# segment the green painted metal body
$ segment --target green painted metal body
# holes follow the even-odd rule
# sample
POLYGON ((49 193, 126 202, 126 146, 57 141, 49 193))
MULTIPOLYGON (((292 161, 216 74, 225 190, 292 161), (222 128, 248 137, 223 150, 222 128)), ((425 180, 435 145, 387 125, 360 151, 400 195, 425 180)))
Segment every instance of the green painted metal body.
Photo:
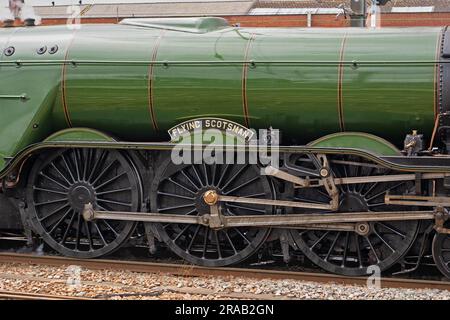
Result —
POLYGON ((12 45, 16 52, 10 57, 0 55, 0 170, 4 167, 5 161, 30 144, 42 141, 57 131, 73 127, 92 128, 109 134, 117 140, 142 141, 164 141, 169 139, 166 129, 191 118, 210 117, 225 118, 257 129, 272 127, 282 130, 284 144, 304 144, 328 134, 341 131, 338 106, 341 105, 343 129, 374 134, 400 146, 405 135, 415 128, 430 138, 434 121, 436 49, 441 29, 434 28, 365 30, 361 29, 241 29, 224 26, 220 21, 196 19, 159 28, 127 25, 84 25, 78 30, 70 30, 65 26, 0 29, 0 51, 12 45), (44 45, 49 48, 58 45, 57 53, 39 55, 36 50, 44 45))

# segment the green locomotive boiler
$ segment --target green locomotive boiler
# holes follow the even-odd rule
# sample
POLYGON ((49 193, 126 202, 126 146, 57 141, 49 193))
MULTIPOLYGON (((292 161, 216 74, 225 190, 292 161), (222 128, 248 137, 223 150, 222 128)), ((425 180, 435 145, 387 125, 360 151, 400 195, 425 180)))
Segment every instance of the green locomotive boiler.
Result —
MULTIPOLYGON (((409 251, 421 259, 427 238, 433 237, 433 257, 438 268, 449 277, 450 243, 447 221, 450 202, 450 32, 447 28, 359 29, 236 28, 217 17, 160 19, 127 19, 116 25, 85 25, 0 29, 0 230, 24 230, 30 239, 37 236, 63 255, 81 258, 105 257, 125 244, 131 245, 143 237, 153 253, 158 241, 189 262, 207 266, 225 266, 238 263, 263 252, 281 251, 286 261, 297 250, 328 272, 350 275, 365 275, 373 264, 384 270, 405 262, 409 251), (175 164, 170 151, 177 146, 172 135, 190 132, 198 123, 245 138, 231 152, 247 152, 256 147, 246 140, 250 129, 268 129, 267 141, 277 129, 281 134, 276 149, 279 154, 277 163, 258 162, 222 163, 206 160, 175 164)), ((207 147, 203 140, 195 147, 201 150, 207 147)))

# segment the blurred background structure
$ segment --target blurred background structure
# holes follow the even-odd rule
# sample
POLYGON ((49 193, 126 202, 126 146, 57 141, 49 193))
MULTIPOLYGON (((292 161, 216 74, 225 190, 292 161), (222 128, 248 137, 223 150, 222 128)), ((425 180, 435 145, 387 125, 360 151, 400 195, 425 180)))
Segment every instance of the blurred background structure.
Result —
POLYGON ((115 23, 125 18, 136 17, 172 17, 195 16, 218 16, 226 18, 231 24, 235 24, 245 27, 336 27, 359 26, 378 27, 401 26, 435 26, 450 25, 450 0, 292 0, 129 0, 0 0, 0 17, 5 16, 5 9, 11 8, 14 16, 24 21, 23 12, 27 11, 30 16, 29 8, 34 8, 35 20, 45 25, 54 24, 65 24, 70 14, 69 6, 75 5, 80 7, 81 23, 115 23))

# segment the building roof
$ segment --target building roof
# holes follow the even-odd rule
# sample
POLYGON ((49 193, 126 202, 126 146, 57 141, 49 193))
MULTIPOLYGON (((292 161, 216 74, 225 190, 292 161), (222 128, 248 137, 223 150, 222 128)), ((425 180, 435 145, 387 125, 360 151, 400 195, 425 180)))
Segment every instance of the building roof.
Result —
MULTIPOLYGON (((450 12, 450 0, 391 0, 385 5, 381 7, 382 12, 450 12)), ((351 0, 260 0, 255 2, 254 8, 285 8, 283 9, 294 8, 312 9, 323 8, 336 8, 341 5, 350 8, 351 0)), ((370 0, 365 0, 368 5, 372 4, 370 0)))
MULTIPOLYGON (((84 17, 88 18, 135 17, 187 16, 213 16, 236 15, 273 15, 306 14, 310 12, 317 14, 336 14, 343 10, 338 8, 343 6, 350 8, 351 0, 149 0, 149 3, 129 3, 84 5, 80 6, 84 17)), ((382 12, 404 13, 433 12, 450 12, 450 0, 391 0, 386 5, 381 7, 382 12)), ((43 18, 61 18, 68 17, 68 6, 60 6, 36 6, 35 10, 37 15, 43 18)), ((365 0, 369 5, 371 0, 365 0)))
MULTIPOLYGON (((119 17, 149 17, 172 16, 195 16, 218 15, 246 15, 254 5, 254 1, 225 1, 203 2, 200 0, 197 2, 181 2, 138 4, 108 4, 86 5, 81 6, 81 11, 84 12, 83 17, 90 18, 119 17)), ((55 18, 68 17, 67 6, 42 6, 40 7, 35 7, 36 14, 42 18, 55 18)))

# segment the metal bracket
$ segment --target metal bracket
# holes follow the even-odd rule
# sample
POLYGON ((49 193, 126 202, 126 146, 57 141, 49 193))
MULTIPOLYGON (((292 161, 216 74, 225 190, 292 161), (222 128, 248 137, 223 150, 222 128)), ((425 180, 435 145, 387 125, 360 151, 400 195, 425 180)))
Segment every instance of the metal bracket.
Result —
MULTIPOLYGON (((325 188, 331 199, 330 204, 314 204, 295 201, 264 200, 258 199, 254 199, 259 201, 254 203, 252 199, 244 200, 244 198, 219 196, 220 201, 248 203, 272 205, 301 208, 319 209, 335 211, 338 210, 339 204, 339 192, 336 186, 334 179, 330 173, 329 163, 326 155, 320 154, 317 157, 321 165, 321 169, 319 171, 322 178, 320 181, 325 188)), ((270 166, 265 168, 265 174, 276 177, 285 181, 291 182, 300 187, 307 187, 311 186, 311 181, 308 179, 304 179, 270 166)))
POLYGON ((449 234, 450 234, 450 229, 445 228, 444 224, 449 218, 449 214, 448 210, 443 207, 437 207, 435 210, 435 224, 434 228, 438 233, 449 234))
POLYGON ((24 102, 30 99, 29 98, 27 95, 27 94, 24 93, 20 95, 0 95, 0 99, 18 99, 24 102))
POLYGON ((407 195, 393 195, 385 194, 385 203, 389 205, 417 206, 432 207, 450 207, 450 197, 431 197, 427 196, 407 195))

